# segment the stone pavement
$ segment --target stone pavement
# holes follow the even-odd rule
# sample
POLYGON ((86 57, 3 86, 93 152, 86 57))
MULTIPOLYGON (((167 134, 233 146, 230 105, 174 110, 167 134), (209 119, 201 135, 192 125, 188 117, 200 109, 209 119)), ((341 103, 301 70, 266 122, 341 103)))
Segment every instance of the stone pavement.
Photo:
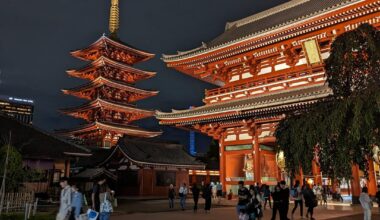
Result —
MULTIPOLYGON (((184 211, 179 210, 178 200, 176 204, 176 208, 172 210, 168 209, 168 204, 166 200, 155 200, 137 201, 122 203, 116 210, 111 219, 116 220, 132 219, 143 220, 191 220, 195 219, 200 220, 228 220, 232 219, 233 220, 237 219, 235 208, 230 205, 235 204, 235 201, 223 202, 219 205, 213 205, 211 213, 205 214, 203 210, 203 202, 201 198, 198 214, 190 210, 192 203, 189 199, 187 206, 188 210, 184 211)), ((350 220, 363 219, 361 207, 357 205, 355 207, 348 204, 329 204, 327 207, 323 206, 318 206, 314 211, 315 215, 314 216, 316 220, 329 219, 343 220, 348 219, 350 220)), ((271 217, 271 211, 268 207, 264 212, 264 216, 263 220, 269 220, 271 217)), ((377 212, 377 208, 374 208, 373 212, 374 214, 373 219, 380 219, 380 216, 377 212)), ((299 210, 297 210, 294 216, 294 220, 302 219, 299 216, 299 210)), ((289 208, 290 212, 293 207, 292 203, 289 208)), ((304 207, 304 213, 306 213, 306 209, 304 207)), ((276 219, 280 219, 278 215, 276 219)), ((289 213, 289 219, 291 216, 289 213)))

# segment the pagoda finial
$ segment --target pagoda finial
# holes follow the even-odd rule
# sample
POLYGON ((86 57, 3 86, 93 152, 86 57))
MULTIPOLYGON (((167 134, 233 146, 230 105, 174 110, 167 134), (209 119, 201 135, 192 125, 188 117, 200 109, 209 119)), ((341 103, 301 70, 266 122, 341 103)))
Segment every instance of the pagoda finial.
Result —
POLYGON ((119 0, 111 0, 110 16, 109 21, 109 30, 111 34, 112 35, 116 35, 117 32, 119 28, 119 0))

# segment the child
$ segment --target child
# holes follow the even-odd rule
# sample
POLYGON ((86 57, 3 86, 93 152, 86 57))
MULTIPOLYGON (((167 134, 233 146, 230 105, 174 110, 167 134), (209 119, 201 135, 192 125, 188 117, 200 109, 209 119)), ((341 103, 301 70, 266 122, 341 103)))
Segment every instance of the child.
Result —
POLYGON ((75 220, 80 218, 79 217, 79 216, 81 213, 83 201, 83 197, 82 193, 81 193, 76 185, 74 185, 70 188, 72 188, 72 192, 71 197, 72 200, 71 205, 72 206, 71 219, 75 220))

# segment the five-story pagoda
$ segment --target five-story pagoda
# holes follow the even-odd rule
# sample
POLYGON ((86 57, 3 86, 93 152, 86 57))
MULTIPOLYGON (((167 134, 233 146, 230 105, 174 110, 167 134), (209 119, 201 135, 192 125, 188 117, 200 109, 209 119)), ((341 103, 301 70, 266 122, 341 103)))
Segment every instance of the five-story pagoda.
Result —
POLYGON ((154 115, 154 111, 137 108, 135 102, 149 97, 157 95, 158 91, 151 91, 135 88, 134 86, 137 81, 147 79, 154 76, 156 73, 140 70, 132 67, 134 64, 151 59, 155 55, 128 46, 120 41, 117 36, 117 32, 119 28, 119 4, 118 0, 111 0, 110 20, 109 27, 110 35, 106 36, 105 34, 87 48, 78 50, 71 52, 74 57, 90 62, 86 67, 76 70, 68 70, 67 73, 71 76, 89 80, 87 84, 75 88, 63 90, 63 94, 72 95, 89 101, 78 107, 63 109, 60 111, 71 116, 84 119, 86 123, 77 128, 57 131, 59 133, 68 137, 79 139, 86 145, 104 147, 111 147, 118 141, 119 137, 125 135, 148 138, 158 136, 162 132, 147 131, 131 124, 131 122, 154 115))

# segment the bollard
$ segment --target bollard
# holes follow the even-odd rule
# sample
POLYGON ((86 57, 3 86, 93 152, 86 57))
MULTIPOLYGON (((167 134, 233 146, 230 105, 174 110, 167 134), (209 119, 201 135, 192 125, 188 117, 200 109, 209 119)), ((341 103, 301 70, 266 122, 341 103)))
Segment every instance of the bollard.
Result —
POLYGON ((28 219, 29 219, 32 211, 33 205, 32 203, 29 203, 28 215, 28 219))
POLYGON ((34 204, 33 212, 33 216, 35 216, 37 211, 38 202, 38 198, 37 198, 34 204))
POLYGON ((10 205, 10 201, 7 201, 6 211, 7 215, 9 210, 10 205))
POLYGON ((24 220, 25 220, 29 219, 27 217, 29 204, 27 203, 26 202, 25 207, 24 220))

